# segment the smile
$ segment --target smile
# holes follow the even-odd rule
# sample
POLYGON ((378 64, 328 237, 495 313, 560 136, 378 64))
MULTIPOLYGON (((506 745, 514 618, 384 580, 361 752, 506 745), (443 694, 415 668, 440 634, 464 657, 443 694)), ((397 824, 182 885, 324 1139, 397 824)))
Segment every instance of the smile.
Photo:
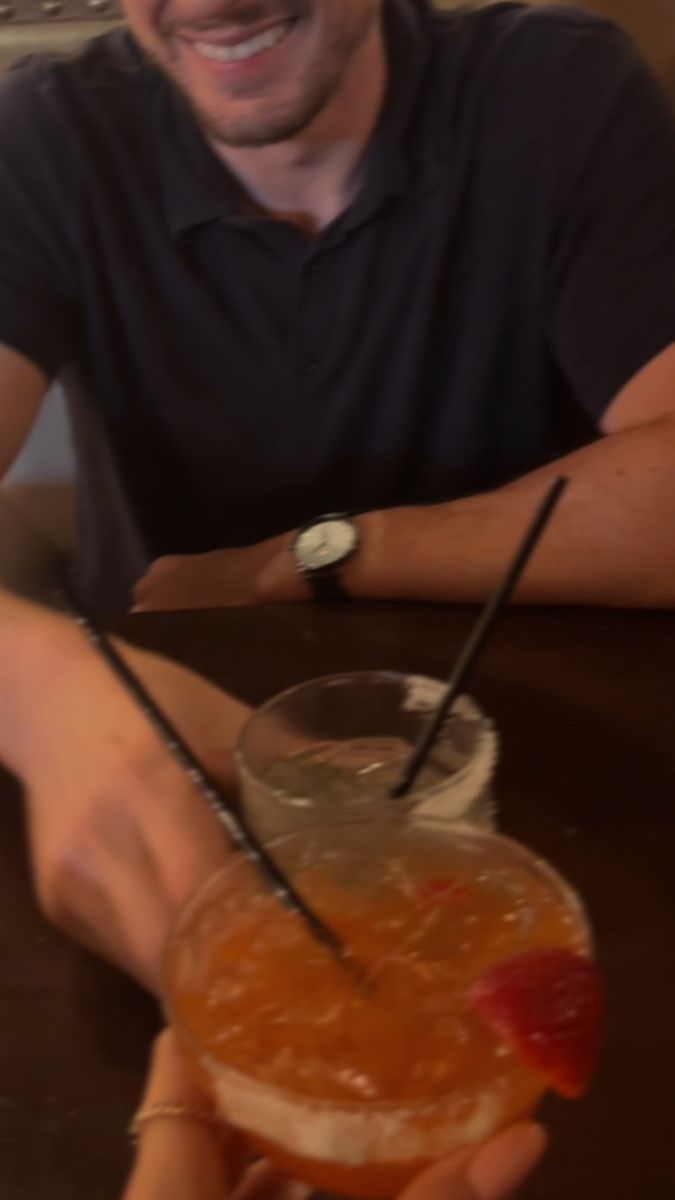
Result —
POLYGON ((193 41, 193 48, 198 55, 206 59, 224 63, 241 62, 273 48, 278 44, 289 34, 295 23, 294 19, 288 19, 246 40, 233 45, 225 45, 203 41, 193 41))

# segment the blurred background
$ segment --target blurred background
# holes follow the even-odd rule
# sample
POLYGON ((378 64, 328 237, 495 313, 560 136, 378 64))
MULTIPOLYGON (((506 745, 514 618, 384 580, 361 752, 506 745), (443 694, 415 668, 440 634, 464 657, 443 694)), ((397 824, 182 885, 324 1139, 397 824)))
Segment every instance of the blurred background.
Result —
MULTIPOLYGON (((640 44, 643 52, 657 73, 670 89, 672 95, 675 100, 675 0, 575 0, 576 6, 604 15, 624 26, 640 44)), ((527 0, 534 6, 550 6, 555 2, 558 7, 561 0, 527 0)), ((437 0, 439 7, 451 8, 457 6, 457 0, 437 0)), ((488 0, 474 0, 474 7, 484 7, 488 0)))

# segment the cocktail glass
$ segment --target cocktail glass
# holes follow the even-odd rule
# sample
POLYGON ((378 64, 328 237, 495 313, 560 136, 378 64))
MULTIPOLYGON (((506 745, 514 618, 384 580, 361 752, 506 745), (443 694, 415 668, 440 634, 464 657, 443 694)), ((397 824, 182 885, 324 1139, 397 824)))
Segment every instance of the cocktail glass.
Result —
POLYGON ((266 838, 278 837, 319 821, 343 820, 375 809, 391 810, 394 803, 399 813, 413 808, 425 816, 476 823, 489 828, 494 826, 492 779, 499 749, 495 727, 470 697, 459 697, 412 791, 404 800, 392 801, 389 793, 400 776, 405 761, 444 693, 445 684, 433 678, 379 671, 348 673, 307 681, 274 697, 254 713, 243 730, 236 755, 244 812, 259 833, 266 838))
POLYGON ((532 1111, 550 1082, 486 1023, 471 1000, 476 987, 496 965, 542 950, 586 959, 592 949, 589 927, 579 898, 555 870, 517 842, 476 828, 412 817, 406 820, 366 819, 305 829, 271 844, 270 851, 315 910, 338 931, 369 975, 366 987, 310 934, 299 916, 287 910, 247 861, 237 856, 199 890, 176 921, 164 962, 164 993, 169 1016, 196 1068, 212 1090, 219 1114, 245 1134, 251 1145, 291 1174, 324 1191, 358 1197, 391 1198, 430 1161, 482 1140, 532 1111))

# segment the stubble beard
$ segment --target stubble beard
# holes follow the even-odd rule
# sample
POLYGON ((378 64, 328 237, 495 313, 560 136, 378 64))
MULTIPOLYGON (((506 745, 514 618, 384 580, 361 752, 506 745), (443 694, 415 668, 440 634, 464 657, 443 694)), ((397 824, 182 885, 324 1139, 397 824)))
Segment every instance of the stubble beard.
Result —
POLYGON ((209 139, 224 148, 258 148, 287 141, 296 137, 314 121, 327 106, 338 90, 353 56, 369 36, 377 16, 377 7, 372 4, 350 30, 337 30, 322 59, 308 71, 296 100, 275 111, 229 120, 218 112, 216 106, 203 105, 194 99, 178 68, 171 65, 171 57, 162 61, 158 55, 153 55, 156 64, 179 89, 209 139))

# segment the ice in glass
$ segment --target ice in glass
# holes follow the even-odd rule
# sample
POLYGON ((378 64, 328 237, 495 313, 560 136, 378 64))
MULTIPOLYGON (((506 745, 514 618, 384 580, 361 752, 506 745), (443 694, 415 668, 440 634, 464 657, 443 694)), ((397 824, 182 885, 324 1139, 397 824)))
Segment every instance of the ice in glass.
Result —
MULTIPOLYGON (((306 681, 272 698, 252 715, 242 734, 236 756, 245 812, 256 828, 271 839, 324 820, 346 820, 386 806, 412 750, 442 698, 446 684, 425 676, 383 671, 359 671, 306 681)), ((489 828, 494 825, 495 809, 492 782, 498 754, 498 736, 494 724, 469 696, 459 697, 409 795, 399 802, 399 811, 413 808, 425 816, 476 823, 489 828)))
POLYGON ((165 993, 169 1014, 196 1066, 209 1083, 221 1113, 259 1149, 296 1177, 330 1192, 373 1198, 393 1197, 424 1165, 461 1147, 479 1143, 495 1130, 530 1112, 550 1084, 569 1096, 580 1093, 588 1083, 597 1050, 600 1001, 588 925, 579 899, 561 877, 525 847, 491 832, 414 817, 402 820, 369 819, 306 829, 272 844, 269 848, 309 903, 339 932, 370 976, 365 988, 311 936, 298 916, 286 910, 249 863, 237 856, 194 897, 176 923, 165 958, 165 993))

